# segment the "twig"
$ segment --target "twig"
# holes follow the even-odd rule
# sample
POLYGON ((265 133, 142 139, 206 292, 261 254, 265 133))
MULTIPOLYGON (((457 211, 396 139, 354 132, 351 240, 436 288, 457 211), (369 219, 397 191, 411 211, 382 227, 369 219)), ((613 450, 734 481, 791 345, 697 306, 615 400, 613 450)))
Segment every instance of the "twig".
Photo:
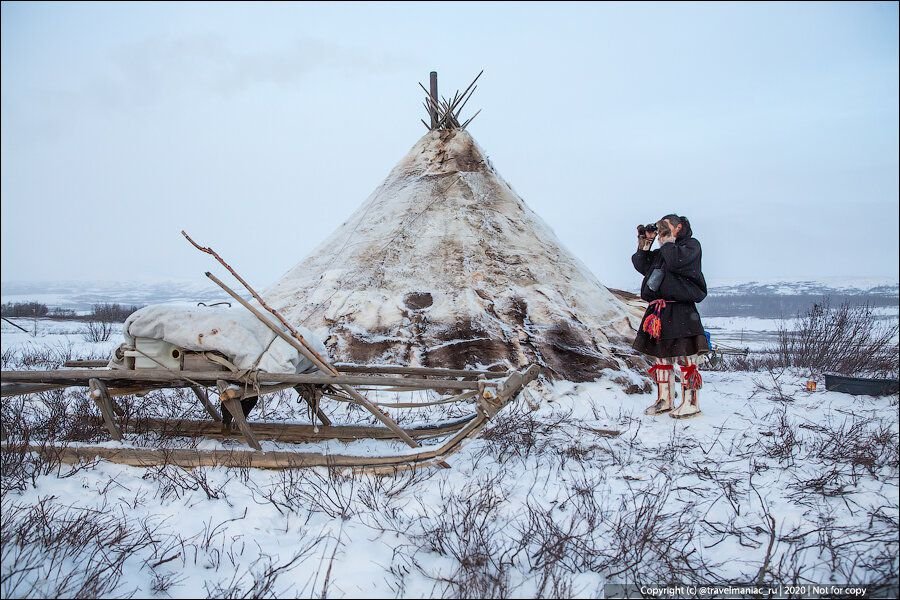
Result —
POLYGON ((194 247, 203 252, 211 255, 231 273, 251 294, 261 305, 265 309, 276 317, 282 325, 286 327, 293 337, 303 345, 315 359, 323 365, 318 367, 325 372, 334 375, 338 374, 337 370, 324 359, 287 320, 282 317, 278 311, 270 307, 254 289, 216 252, 210 247, 202 247, 195 242, 183 229, 182 234, 194 247))

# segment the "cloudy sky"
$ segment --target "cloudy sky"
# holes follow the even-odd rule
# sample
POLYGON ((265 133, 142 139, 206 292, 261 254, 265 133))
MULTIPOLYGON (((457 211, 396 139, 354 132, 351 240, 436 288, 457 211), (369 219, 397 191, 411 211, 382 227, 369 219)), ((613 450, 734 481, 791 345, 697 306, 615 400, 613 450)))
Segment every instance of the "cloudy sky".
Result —
POLYGON ((639 282, 630 265, 635 225, 672 212, 688 215, 704 248, 704 269, 709 279, 898 277, 898 3, 698 4, 285 3, 53 4, 2 2, 2 281, 200 279, 212 260, 190 248, 179 235, 181 228, 220 251, 252 282, 263 288, 292 267, 353 212, 424 132, 418 83, 437 69, 443 91, 465 86, 482 68, 486 71, 471 105, 484 110, 469 128, 503 176, 604 283, 632 288, 639 282))

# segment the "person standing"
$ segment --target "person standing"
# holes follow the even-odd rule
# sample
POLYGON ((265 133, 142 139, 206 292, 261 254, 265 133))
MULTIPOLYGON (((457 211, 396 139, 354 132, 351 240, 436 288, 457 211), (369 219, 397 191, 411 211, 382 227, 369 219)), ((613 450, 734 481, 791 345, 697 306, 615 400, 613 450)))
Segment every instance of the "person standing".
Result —
POLYGON ((644 411, 648 415, 658 415, 668 412, 673 419, 700 415, 699 391, 702 386, 702 378, 698 370, 699 357, 709 352, 709 346, 696 305, 707 296, 707 286, 701 268, 702 249, 700 243, 693 235, 689 221, 686 217, 670 214, 662 218, 654 225, 638 227, 638 248, 631 259, 636 270, 644 276, 641 287, 641 298, 649 303, 632 348, 655 359, 649 372, 657 382, 658 400, 644 411), (682 403, 673 409, 674 384, 673 377, 676 364, 681 371, 682 403), (658 242, 658 248, 651 251, 654 241, 658 242))

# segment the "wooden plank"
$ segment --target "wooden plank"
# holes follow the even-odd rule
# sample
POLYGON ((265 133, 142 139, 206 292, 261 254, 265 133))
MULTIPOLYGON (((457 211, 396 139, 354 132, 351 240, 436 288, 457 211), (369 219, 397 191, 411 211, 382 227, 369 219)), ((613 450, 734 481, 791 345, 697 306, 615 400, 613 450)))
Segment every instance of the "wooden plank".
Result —
POLYGON ((418 402, 381 402, 375 403, 376 406, 390 408, 419 408, 446 404, 466 401, 477 395, 477 390, 471 390, 458 395, 434 401, 418 402))
POLYGON ((208 414, 218 423, 222 423, 222 417, 219 412, 209 399, 207 391, 202 386, 192 385, 191 388, 203 405, 208 414))
MULTIPOLYGON (((164 387, 190 387, 195 382, 213 385, 217 379, 235 382, 243 382, 241 374, 222 371, 181 371, 175 372, 159 369, 124 370, 116 369, 101 370, 90 369, 66 369, 49 371, 0 371, 0 380, 4 383, 43 383, 64 384, 72 386, 86 386, 89 379, 94 378, 108 382, 112 387, 125 387, 132 382, 170 384, 164 387), (120 382, 113 386, 109 382, 120 382)), ((399 377, 310 374, 291 374, 258 372, 253 375, 260 384, 303 383, 359 386, 401 386, 425 389, 440 389, 463 390, 478 389, 478 382, 438 379, 423 379, 399 377)))
POLYGON ((243 411, 240 400, 235 398, 224 398, 223 403, 225 407, 232 415, 234 421, 237 425, 247 442, 250 446, 257 450, 262 450, 261 446, 246 420, 243 411))
MULTIPOLYGON (((334 367, 342 373, 385 374, 408 374, 424 376, 443 376, 447 378, 464 377, 474 378, 480 375, 490 378, 500 378, 508 376, 509 372, 482 370, 433 368, 425 367, 412 367, 396 365, 376 365, 370 366, 345 363, 334 363, 334 367)), ((108 366, 109 360, 73 360, 65 362, 63 366, 69 368, 99 368, 108 366)))
POLYGON ((142 395, 155 390, 164 389, 168 386, 164 384, 157 384, 151 387, 146 384, 141 385, 133 385, 122 387, 109 387, 108 392, 112 398, 129 395, 142 395))
MULTIPOLYGON (((257 438, 285 442, 312 442, 324 440, 352 441, 370 439, 384 440, 397 439, 396 433, 384 427, 345 425, 316 426, 305 424, 265 422, 252 422, 253 435, 257 438)), ((180 419, 176 420, 160 419, 141 420, 141 426, 154 431, 163 431, 172 435, 198 436, 209 437, 216 439, 238 437, 238 433, 221 431, 221 424, 206 420, 180 419)), ((435 437, 456 432, 477 416, 473 413, 463 418, 439 422, 406 430, 408 434, 417 439, 435 437)))
POLYGON ((109 360, 71 360, 65 362, 62 366, 69 368, 86 368, 107 367, 109 364, 109 360))
POLYGON ((489 379, 494 379, 507 377, 511 371, 503 372, 480 370, 454 369, 397 366, 389 365, 377 365, 371 366, 342 363, 334 363, 335 368, 342 373, 389 374, 406 374, 424 376, 443 376, 447 378, 462 377, 476 378, 482 374, 489 379))
POLYGON ((117 441, 122 440, 122 433, 115 421, 115 417, 113 412, 112 401, 110 397, 106 386, 102 381, 92 378, 89 382, 89 395, 93 401, 97 404, 107 428, 112 438, 117 441))
POLYGON ((28 383, 3 383, 0 387, 0 397, 12 397, 16 396, 43 392, 58 389, 62 389, 69 386, 62 384, 28 383))
POLYGON ((143 449, 76 446, 56 447, 45 445, 29 445, 29 450, 37 452, 51 452, 61 460, 68 463, 92 460, 97 457, 116 463, 142 467, 167 464, 189 468, 201 466, 217 466, 224 465, 279 469, 323 466, 352 468, 382 466, 400 466, 418 463, 431 463, 443 466, 443 458, 459 450, 462 441, 476 434, 488 420, 482 415, 478 415, 450 440, 439 447, 407 454, 384 456, 350 456, 346 455, 281 451, 261 452, 216 450, 176 449, 143 449))
POLYGON ((361 457, 312 453, 298 453, 281 451, 265 452, 218 450, 205 451, 190 449, 165 450, 72 446, 54 448, 50 446, 29 445, 28 449, 40 453, 51 453, 65 463, 83 462, 99 458, 120 464, 141 467, 160 465, 173 465, 188 468, 207 466, 235 466, 272 469, 321 467, 358 467, 384 465, 397 465, 434 460, 436 452, 430 451, 425 453, 385 457, 361 457))

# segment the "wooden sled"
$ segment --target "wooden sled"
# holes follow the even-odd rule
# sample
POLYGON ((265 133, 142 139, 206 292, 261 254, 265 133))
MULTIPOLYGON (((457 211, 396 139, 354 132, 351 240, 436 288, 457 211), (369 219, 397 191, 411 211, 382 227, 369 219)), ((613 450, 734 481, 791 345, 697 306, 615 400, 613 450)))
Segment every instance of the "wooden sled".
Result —
MULTIPOLYGON (((117 463, 140 466, 169 464, 190 467, 219 465, 264 468, 287 468, 325 466, 378 471, 392 471, 437 465, 449 466, 444 459, 460 449, 464 442, 477 436, 486 423, 538 376, 540 369, 535 365, 521 371, 497 372, 401 367, 354 367, 341 365, 338 375, 309 374, 301 375, 215 371, 171 371, 151 369, 122 370, 99 368, 46 371, 0 371, 3 397, 73 386, 86 387, 100 411, 107 429, 114 440, 123 440, 123 433, 118 420, 120 410, 114 399, 118 396, 156 389, 192 388, 212 417, 212 421, 180 420, 160 420, 143 424, 173 435, 227 437, 217 420, 217 412, 206 395, 204 387, 234 382, 247 391, 239 397, 222 398, 250 448, 222 450, 135 448, 29 444, 27 450, 52 454, 65 462, 90 460, 97 457, 117 463), (361 405, 380 414, 382 420, 394 425, 382 427, 322 424, 247 423, 239 406, 242 399, 297 386, 364 387, 368 389, 398 389, 437 390, 448 397, 436 402, 402 404, 403 408, 449 402, 474 401, 475 413, 453 421, 417 426, 405 431, 377 406, 369 402, 361 405), (391 439, 413 440, 412 451, 396 455, 356 456, 316 452, 262 451, 259 439, 293 442, 328 440, 391 439), (415 440, 451 435, 442 445, 422 448, 415 440)), ((319 411, 319 419, 327 421, 327 417, 319 411)))
MULTIPOLYGON (((464 441, 475 437, 485 424, 540 373, 536 364, 522 371, 496 372, 404 367, 336 366, 320 355, 295 327, 273 308, 211 248, 200 246, 183 231, 185 237, 195 248, 216 258, 247 289, 263 310, 257 308, 211 273, 205 275, 319 370, 313 374, 290 374, 240 370, 228 360, 195 351, 188 362, 187 349, 173 347, 171 356, 154 358, 136 346, 123 351, 123 359, 132 354, 149 360, 149 367, 125 360, 123 369, 88 368, 51 371, 9 371, 0 373, 3 397, 71 386, 87 387, 113 440, 121 441, 124 435, 116 417, 124 416, 114 397, 160 389, 191 388, 215 422, 223 419, 209 399, 206 388, 216 386, 222 403, 252 450, 145 449, 78 446, 26 446, 31 450, 53 453, 66 462, 100 457, 111 461, 138 466, 168 464, 184 466, 227 465, 279 468, 319 466, 390 469, 435 465, 449 467, 444 458, 459 449, 464 441), (258 434, 245 418, 241 404, 245 399, 294 387, 308 403, 323 427, 299 428, 285 424, 267 424, 269 436, 312 435, 318 440, 329 434, 345 439, 396 438, 410 446, 411 452, 394 456, 352 456, 280 451, 262 451, 258 434), (452 396, 437 403, 443 403, 475 400, 476 412, 469 418, 407 432, 382 409, 358 391, 371 388, 389 390, 432 390, 452 396), (324 396, 356 404, 368 410, 385 427, 334 426, 319 407, 319 399, 324 396), (416 438, 456 433, 438 448, 422 449, 416 438)), ((408 409, 436 403, 390 403, 383 406, 408 409)), ((181 427, 201 428, 199 424, 180 423, 181 427)))

